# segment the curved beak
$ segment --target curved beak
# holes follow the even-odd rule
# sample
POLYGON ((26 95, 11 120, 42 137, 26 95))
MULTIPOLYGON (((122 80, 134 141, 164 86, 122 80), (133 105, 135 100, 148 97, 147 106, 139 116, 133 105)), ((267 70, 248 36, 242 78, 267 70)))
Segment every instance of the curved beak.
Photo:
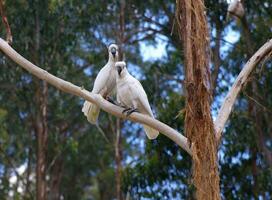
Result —
POLYGON ((117 70, 119 75, 119 77, 122 71, 122 67, 121 66, 117 66, 117 70))
POLYGON ((116 48, 112 48, 111 51, 111 52, 114 58, 116 56, 116 52, 117 52, 116 48))

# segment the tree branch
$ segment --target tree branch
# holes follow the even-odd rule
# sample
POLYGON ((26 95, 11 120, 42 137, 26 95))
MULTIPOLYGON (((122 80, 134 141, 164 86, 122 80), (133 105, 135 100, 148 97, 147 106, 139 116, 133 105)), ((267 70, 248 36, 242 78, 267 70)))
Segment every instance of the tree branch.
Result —
POLYGON ((247 82, 249 76, 254 69, 260 62, 261 61, 266 58, 267 55, 272 52, 272 39, 271 39, 263 45, 248 61, 238 76, 235 82, 230 90, 227 95, 222 105, 215 121, 215 128, 217 140, 220 142, 222 136, 222 132, 227 120, 228 120, 230 114, 233 106, 238 95, 243 87, 247 82))
POLYGON ((54 86, 60 90, 70 94, 78 96, 99 106, 103 110, 117 117, 124 118, 147 125, 157 130, 172 140, 186 151, 191 155, 191 151, 189 147, 187 142, 187 138, 177 131, 165 124, 157 120, 145 115, 138 113, 133 113, 128 117, 122 113, 123 109, 110 103, 104 99, 101 95, 91 93, 83 88, 84 87, 79 87, 67 81, 61 79, 57 77, 38 67, 27 60, 19 54, 12 48, 4 40, 0 38, 0 49, 9 57, 16 63, 26 70, 30 73, 54 86))

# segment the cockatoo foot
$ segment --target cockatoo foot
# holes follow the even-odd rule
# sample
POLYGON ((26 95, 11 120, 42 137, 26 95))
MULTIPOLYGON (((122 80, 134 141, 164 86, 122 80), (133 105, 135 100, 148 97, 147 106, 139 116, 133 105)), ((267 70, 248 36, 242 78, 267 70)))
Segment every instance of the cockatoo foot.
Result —
POLYGON ((118 104, 115 100, 114 102, 114 99, 108 96, 107 98, 106 96, 106 100, 115 105, 119 105, 118 104))
POLYGON ((122 113, 124 114, 125 112, 127 117, 130 115, 134 112, 138 112, 140 111, 136 108, 127 108, 125 109, 124 109, 122 113))
POLYGON ((122 114, 124 114, 130 110, 132 108, 126 108, 125 106, 123 107, 124 109, 122 112, 122 114))

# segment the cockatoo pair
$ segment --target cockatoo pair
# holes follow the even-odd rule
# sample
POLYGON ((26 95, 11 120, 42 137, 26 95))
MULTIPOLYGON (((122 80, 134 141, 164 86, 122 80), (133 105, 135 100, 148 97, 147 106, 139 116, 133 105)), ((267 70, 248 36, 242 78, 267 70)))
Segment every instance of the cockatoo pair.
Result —
MULTIPOLYGON (((127 114, 131 114, 132 112, 136 111, 154 118, 152 111, 149 104, 147 96, 140 82, 128 73, 125 62, 118 62, 119 53, 117 44, 112 44, 108 47, 109 59, 106 65, 101 69, 96 78, 94 84, 93 88, 92 93, 101 94, 104 98, 108 98, 115 89, 116 87, 117 95, 117 100, 120 105, 125 108, 124 110, 127 114)), ((96 124, 99 114, 100 108, 96 105, 85 100, 82 110, 88 121, 93 124, 96 124)), ((154 139, 158 136, 159 132, 153 128, 143 125, 147 136, 150 139, 154 139)))

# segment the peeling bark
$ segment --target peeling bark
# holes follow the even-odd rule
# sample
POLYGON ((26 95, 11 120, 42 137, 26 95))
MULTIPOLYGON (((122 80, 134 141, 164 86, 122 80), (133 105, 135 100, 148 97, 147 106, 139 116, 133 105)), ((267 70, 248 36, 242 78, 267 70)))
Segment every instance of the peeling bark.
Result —
POLYGON ((187 93, 186 98, 186 103, 185 130, 192 149, 193 167, 193 182, 196 188, 196 198, 200 200, 220 200, 219 175, 217 161, 217 145, 212 117, 210 112, 211 94, 211 80, 209 68, 209 38, 208 27, 205 13, 204 0, 198 0, 194 1, 188 0, 177 0, 177 10, 176 15, 179 28, 180 37, 184 43, 185 65, 185 84, 187 93))

